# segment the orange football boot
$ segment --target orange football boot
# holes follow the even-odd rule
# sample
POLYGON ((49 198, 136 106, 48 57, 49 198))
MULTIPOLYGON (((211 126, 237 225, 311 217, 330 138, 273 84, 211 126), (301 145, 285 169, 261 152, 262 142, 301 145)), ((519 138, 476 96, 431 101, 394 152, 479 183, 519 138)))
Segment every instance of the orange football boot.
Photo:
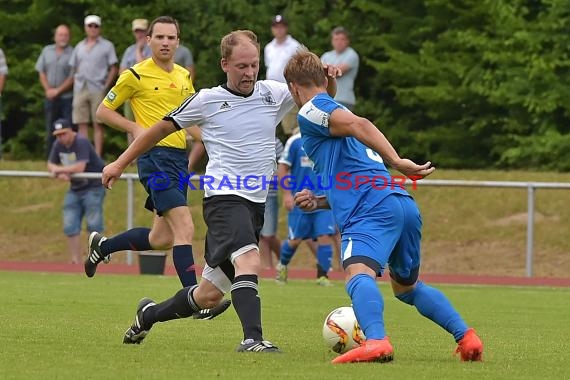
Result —
POLYGON ((365 340, 361 345, 335 358, 332 362, 333 364, 363 362, 382 362, 380 363, 388 362, 393 360, 393 348, 387 336, 386 338, 380 340, 376 339, 365 340))
POLYGON ((482 361, 483 348, 483 344, 480 338, 476 333, 474 329, 470 328, 466 332, 464 336, 458 343, 458 345, 455 351, 455 354, 459 353, 461 357, 461 361, 482 361))

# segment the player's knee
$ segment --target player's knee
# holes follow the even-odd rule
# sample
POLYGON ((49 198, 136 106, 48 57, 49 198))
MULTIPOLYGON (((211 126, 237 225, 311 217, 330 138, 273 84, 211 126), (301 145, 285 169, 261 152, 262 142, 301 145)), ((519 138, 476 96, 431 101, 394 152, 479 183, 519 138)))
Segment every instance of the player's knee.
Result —
POLYGON ((208 292, 205 299, 204 300, 203 304, 201 304, 202 307, 207 308, 212 308, 216 306, 222 301, 223 297, 223 293, 222 293, 218 291, 211 291, 209 292, 208 292))
POLYGON ((173 247, 174 243, 173 236, 168 234, 157 234, 152 232, 149 235, 149 242, 152 248, 156 250, 167 250, 173 247))
POLYGON ((247 252, 232 258, 233 263, 235 270, 235 275, 250 274, 259 274, 261 267, 261 262, 259 253, 256 249, 252 249, 247 252))
POLYGON ((396 283, 392 277, 392 286, 395 297, 399 300, 407 304, 411 305, 415 305, 415 297, 417 293, 417 289, 422 287, 423 285, 422 281, 417 281, 411 285, 404 285, 396 283))
POLYGON ((197 304, 203 309, 212 308, 216 306, 220 303, 223 298, 223 293, 212 284, 210 286, 206 286, 206 282, 204 282, 194 291, 193 296, 197 304))
POLYGON ((366 274, 374 278, 376 278, 381 272, 382 268, 380 264, 374 260, 366 256, 352 256, 343 261, 343 266, 345 273, 345 280, 348 282, 350 279, 358 274, 366 274))
POLYGON ((191 220, 173 226, 173 230, 174 240, 178 242, 178 241, 185 244, 192 244, 194 233, 194 226, 191 220))

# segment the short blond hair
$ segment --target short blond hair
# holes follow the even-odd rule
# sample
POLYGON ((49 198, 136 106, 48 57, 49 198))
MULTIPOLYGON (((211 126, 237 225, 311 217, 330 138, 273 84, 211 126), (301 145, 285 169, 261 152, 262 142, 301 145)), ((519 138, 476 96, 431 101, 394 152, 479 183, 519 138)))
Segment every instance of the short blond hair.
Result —
POLYGON ((249 42, 253 44, 257 49, 259 54, 260 50, 260 45, 258 41, 257 37, 255 33, 249 30, 237 30, 231 32, 223 37, 220 44, 221 58, 224 59, 228 59, 231 55, 235 46, 242 42, 249 42))
POLYGON ((301 47, 297 51, 291 58, 284 69, 284 76, 288 84, 292 82, 305 87, 321 87, 326 85, 326 77, 323 69, 323 65, 319 57, 310 51, 305 47, 301 47))

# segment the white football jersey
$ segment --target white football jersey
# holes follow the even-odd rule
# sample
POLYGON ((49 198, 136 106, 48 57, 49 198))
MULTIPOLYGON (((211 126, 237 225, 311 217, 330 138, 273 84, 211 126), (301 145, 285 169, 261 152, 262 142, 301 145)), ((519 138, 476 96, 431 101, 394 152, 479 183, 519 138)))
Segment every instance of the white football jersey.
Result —
POLYGON ((247 96, 231 91, 225 85, 201 90, 186 100, 176 109, 166 116, 164 120, 171 120, 177 128, 186 128, 197 125, 201 128, 203 142, 209 157, 203 184, 206 197, 231 194, 240 196, 253 202, 264 203, 276 168, 275 129, 285 115, 292 109, 294 102, 286 84, 270 80, 256 81, 252 94, 247 96))

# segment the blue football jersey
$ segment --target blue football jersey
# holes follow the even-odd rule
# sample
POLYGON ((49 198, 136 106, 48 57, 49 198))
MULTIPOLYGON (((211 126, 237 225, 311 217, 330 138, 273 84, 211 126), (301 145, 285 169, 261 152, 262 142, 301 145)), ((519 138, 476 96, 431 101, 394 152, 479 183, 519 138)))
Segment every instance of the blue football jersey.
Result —
POLYGON ((287 141, 281 157, 278 163, 283 163, 290 167, 290 174, 289 187, 293 195, 303 189, 308 189, 317 195, 324 195, 322 188, 326 186, 318 179, 313 170, 313 163, 305 152, 303 147, 300 132, 290 137, 287 141))
POLYGON ((391 193, 409 194, 397 184, 402 183, 403 177, 393 179, 386 168, 380 155, 353 137, 339 137, 331 136, 329 129, 329 120, 332 112, 340 108, 349 111, 326 93, 322 93, 315 96, 299 110, 298 119, 304 150, 314 164, 313 169, 318 177, 326 178, 331 184, 324 188, 324 192, 335 216, 335 220, 342 231, 350 217, 356 215, 365 218, 366 211, 377 204, 391 193))

